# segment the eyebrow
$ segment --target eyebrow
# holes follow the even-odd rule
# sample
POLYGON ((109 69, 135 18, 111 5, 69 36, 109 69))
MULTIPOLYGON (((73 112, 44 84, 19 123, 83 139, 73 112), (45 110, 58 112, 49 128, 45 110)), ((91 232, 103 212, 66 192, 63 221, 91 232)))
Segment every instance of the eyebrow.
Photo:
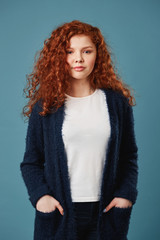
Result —
MULTIPOLYGON (((89 48, 94 48, 91 46, 85 46, 87 47, 83 47, 82 49, 89 48)), ((68 47, 68 49, 73 49, 75 48, 68 47)))

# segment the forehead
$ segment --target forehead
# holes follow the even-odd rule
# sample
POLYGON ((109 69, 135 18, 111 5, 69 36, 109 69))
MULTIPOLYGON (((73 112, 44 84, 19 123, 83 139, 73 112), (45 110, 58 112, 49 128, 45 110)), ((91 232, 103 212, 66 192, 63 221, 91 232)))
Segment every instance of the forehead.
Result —
POLYGON ((88 46, 92 46, 93 48, 94 44, 89 36, 85 35, 81 35, 83 34, 79 35, 75 35, 72 37, 71 38, 69 42, 70 47, 75 48, 73 47, 88 46))

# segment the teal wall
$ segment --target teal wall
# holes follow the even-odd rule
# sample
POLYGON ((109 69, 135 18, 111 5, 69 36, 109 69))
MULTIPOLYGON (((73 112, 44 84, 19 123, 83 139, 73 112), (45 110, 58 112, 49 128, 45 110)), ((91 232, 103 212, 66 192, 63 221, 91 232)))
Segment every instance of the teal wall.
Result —
POLYGON ((160 180, 159 174, 160 164, 160 145, 159 138, 160 108, 159 104, 160 76, 160 7, 160 1, 156 0, 136 0, 132 1, 118 0, 87 0, 75 1, 71 0, 65 1, 43 0, 9 0, 0 0, 0 71, 1 75, 0 82, 0 149, 1 153, 0 182, 1 195, 0 200, 0 239, 5 240, 15 240, 20 239, 27 240, 31 240, 33 235, 34 210, 28 199, 28 195, 23 182, 19 168, 19 165, 22 160, 24 152, 26 131, 27 125, 23 120, 21 116, 21 111, 25 101, 22 95, 26 79, 26 74, 31 72, 35 53, 43 46, 43 42, 59 24, 77 19, 87 22, 100 28, 106 40, 110 45, 115 56, 116 65, 124 81, 135 89, 137 105, 134 107, 135 127, 137 142, 139 149, 139 178, 138 187, 139 193, 137 201, 133 211, 128 236, 130 240, 148 240, 152 239, 156 240, 160 239, 159 217, 160 213, 160 190, 159 186, 160 180))

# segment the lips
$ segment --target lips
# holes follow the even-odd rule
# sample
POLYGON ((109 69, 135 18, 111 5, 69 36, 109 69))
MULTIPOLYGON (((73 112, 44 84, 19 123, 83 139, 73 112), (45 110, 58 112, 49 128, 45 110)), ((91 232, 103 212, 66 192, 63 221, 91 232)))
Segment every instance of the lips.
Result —
POLYGON ((84 67, 80 66, 78 67, 74 67, 74 70, 79 71, 85 70, 84 69, 84 67))

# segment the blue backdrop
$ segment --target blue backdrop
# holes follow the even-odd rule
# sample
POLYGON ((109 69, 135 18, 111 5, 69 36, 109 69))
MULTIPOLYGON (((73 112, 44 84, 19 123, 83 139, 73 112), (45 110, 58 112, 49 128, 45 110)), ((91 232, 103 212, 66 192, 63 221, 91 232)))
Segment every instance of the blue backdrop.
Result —
POLYGON ((87 22, 100 28, 106 40, 110 45, 115 56, 115 62, 120 74, 125 82, 135 89, 137 105, 134 107, 135 127, 137 142, 139 149, 139 176, 138 187, 139 193, 137 201, 133 211, 128 236, 130 240, 148 240, 152 239, 156 240, 160 239, 159 217, 160 213, 159 203, 160 201, 159 179, 160 158, 159 132, 160 114, 159 110, 160 68, 160 62, 159 58, 160 54, 160 33, 159 29, 160 17, 160 1, 156 0, 136 0, 132 1, 118 0, 82 0, 78 2, 71 0, 66 1, 42 0, 4 0, 0 0, 0 65, 1 69, 0 88, 0 110, 1 114, 0 121, 1 140, 0 145, 1 152, 0 183, 1 194, 0 201, 0 239, 5 240, 16 239, 31 240, 33 236, 34 210, 28 199, 28 195, 21 176, 19 165, 23 157, 25 145, 25 139, 27 126, 21 116, 22 107, 26 101, 22 95, 26 80, 26 74, 31 72, 36 51, 42 48, 44 41, 59 24, 77 19, 87 22))

